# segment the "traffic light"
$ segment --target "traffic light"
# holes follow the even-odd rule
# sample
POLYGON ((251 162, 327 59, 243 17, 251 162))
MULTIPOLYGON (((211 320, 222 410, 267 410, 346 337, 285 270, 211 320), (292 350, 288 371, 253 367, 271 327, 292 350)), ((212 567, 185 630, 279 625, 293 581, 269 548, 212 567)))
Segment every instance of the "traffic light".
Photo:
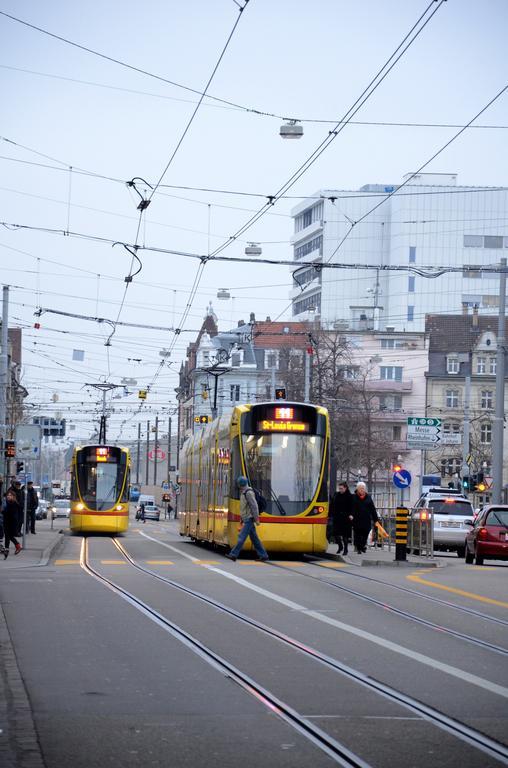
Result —
POLYGON ((278 400, 285 400, 286 398, 286 389, 284 388, 279 388, 275 389, 275 399, 278 400))
POLYGON ((5 440, 4 445, 4 456, 6 459, 15 458, 16 452, 16 446, 14 440, 5 440))
POLYGON ((476 476, 476 479, 475 490, 479 492, 484 492, 487 488, 487 484, 485 483, 484 474, 483 472, 479 472, 476 476))
POLYGON ((462 479, 462 486, 465 491, 469 491, 470 489, 470 477, 469 475, 465 475, 462 479))
POLYGON ((393 470, 393 472, 400 472, 402 468, 403 468, 401 464, 397 463, 395 463, 392 468, 393 470))
POLYGON ((24 472, 24 461, 17 461, 16 464, 16 474, 19 474, 24 472))
POLYGON ((210 417, 207 415, 202 415, 198 416, 194 416, 194 422, 197 424, 205 424, 209 423, 210 417))

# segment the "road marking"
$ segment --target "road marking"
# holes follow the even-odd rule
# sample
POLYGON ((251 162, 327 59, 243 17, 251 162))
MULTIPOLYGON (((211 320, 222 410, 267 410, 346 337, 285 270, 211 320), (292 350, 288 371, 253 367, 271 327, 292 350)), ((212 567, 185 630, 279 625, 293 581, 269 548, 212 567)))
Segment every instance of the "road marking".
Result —
POLYGON ((209 560, 197 560, 196 563, 202 565, 219 565, 220 563, 219 561, 209 560))
POLYGON ((327 563, 320 563, 318 564, 322 567, 329 568, 344 568, 348 567, 348 563, 342 563, 331 562, 327 563))
POLYGON ((476 601, 508 608, 508 603, 484 596, 480 595, 456 588, 427 581, 420 574, 414 574, 407 577, 409 580, 420 583, 426 586, 463 596, 476 601))
POLYGON ((122 560, 100 560, 101 564, 114 565, 126 565, 127 563, 126 561, 122 560))
POLYGON ((272 560, 270 561, 274 564, 279 565, 287 567, 304 567, 308 564, 307 563, 295 561, 278 561, 272 560))
MULTIPOLYGON (((310 617, 365 640, 412 660, 466 682, 508 699, 508 688, 489 681, 468 672, 444 663, 408 648, 397 644, 373 634, 347 624, 318 612, 309 610, 304 606, 251 583, 232 573, 213 566, 204 566, 213 572, 234 581, 241 586, 293 610, 299 611, 310 617)), ((177 548, 142 533, 144 537, 151 539, 160 545, 176 552, 194 562, 199 562, 196 558, 182 552, 177 548)))
POLYGON ((61 560, 56 560, 55 559, 54 564, 58 566, 80 564, 80 560, 73 560, 59 559, 61 560))
POLYGON ((149 560, 145 563, 152 565, 173 565, 174 563, 173 561, 165 560, 149 560))

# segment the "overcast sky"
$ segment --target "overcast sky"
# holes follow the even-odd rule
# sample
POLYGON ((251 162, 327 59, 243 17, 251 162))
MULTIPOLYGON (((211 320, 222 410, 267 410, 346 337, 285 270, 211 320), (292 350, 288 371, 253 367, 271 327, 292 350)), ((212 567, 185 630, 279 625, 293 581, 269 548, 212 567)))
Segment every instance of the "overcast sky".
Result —
MULTIPOLYGON (((334 127, 332 122, 341 118, 428 6, 427 0, 250 0, 239 20, 207 93, 251 110, 304 119, 304 138, 292 141, 279 138, 281 120, 205 98, 162 180, 144 216, 138 233, 138 195, 124 183, 138 176, 154 186, 172 157, 199 99, 199 95, 110 62, 0 15, 2 100, 0 155, 1 222, 75 232, 101 238, 196 254, 207 254, 226 241, 285 183, 334 127), (84 169, 109 179, 84 175, 84 169), (227 190, 229 194, 194 189, 227 190)), ((109 436, 115 438, 123 421, 122 438, 134 437, 139 418, 165 417, 174 401, 177 375, 187 344, 194 339, 211 300, 222 330, 255 312, 257 318, 289 317, 290 271, 284 266, 208 263, 190 300, 200 261, 182 256, 139 251, 142 269, 124 293, 132 259, 122 246, 26 229, 0 229, 1 282, 11 284, 10 323, 24 328, 23 381, 40 416, 60 414, 76 424, 75 437, 88 437, 97 392, 84 388, 86 383, 136 378, 132 396, 115 400, 109 436), (112 327, 46 312, 38 319, 32 314, 39 307, 80 315, 186 330, 177 337, 169 331, 117 327, 109 348, 104 345, 112 327), (136 389, 151 385, 164 349, 171 348, 171 365, 161 369, 140 416, 136 389), (218 288, 228 288, 233 298, 224 302, 216 298, 218 288), (72 360, 74 350, 84 350, 84 361, 72 360)), ((88 48, 200 92, 205 87, 240 14, 235 0, 65 2, 57 0, 2 0, 0 10, 88 48)), ((508 82, 506 48, 507 0, 448 0, 354 119, 363 122, 465 124, 508 82)), ((295 185, 259 222, 225 249, 223 256, 242 256, 247 242, 261 242, 264 257, 291 259, 291 209, 300 199, 322 188, 356 189, 366 183, 399 183, 404 174, 417 168, 457 131, 452 128, 423 128, 353 124, 347 127, 295 185)), ((507 185, 506 128, 469 129, 426 170, 457 173, 460 185, 507 185)), ((479 121, 481 125, 508 126, 508 96, 504 95, 479 121)), ((444 276, 438 289, 447 290, 444 276)))

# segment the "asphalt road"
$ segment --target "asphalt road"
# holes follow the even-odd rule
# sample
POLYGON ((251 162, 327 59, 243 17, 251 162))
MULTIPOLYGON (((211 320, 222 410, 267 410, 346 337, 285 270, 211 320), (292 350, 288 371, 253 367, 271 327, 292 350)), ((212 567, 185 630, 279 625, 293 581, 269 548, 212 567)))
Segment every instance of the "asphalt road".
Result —
POLYGON ((119 541, 134 562, 221 605, 213 605, 133 567, 109 537, 88 537, 89 566, 154 610, 159 618, 87 572, 80 563, 84 556, 83 537, 66 536, 60 552, 46 567, 12 571, 0 584, 0 599, 33 716, 40 754, 46 768, 110 766, 321 766, 350 764, 380 766, 463 766, 471 768, 508 764, 508 564, 494 563, 480 569, 453 558, 442 558, 447 567, 432 569, 363 568, 351 564, 284 560, 264 565, 245 558, 233 564, 218 553, 180 538, 174 523, 163 522, 136 524, 119 541), (242 684, 190 642, 195 639, 295 713, 359 759, 356 763, 342 763, 297 721, 289 722, 277 705, 242 684), (489 746, 473 745, 409 706, 404 696, 433 708, 504 746, 506 757, 495 756, 489 746), (299 649, 221 609, 222 605, 298 642, 299 649), (337 669, 308 654, 309 648, 335 661, 337 669), (374 691, 368 684, 373 680, 388 689, 374 691))

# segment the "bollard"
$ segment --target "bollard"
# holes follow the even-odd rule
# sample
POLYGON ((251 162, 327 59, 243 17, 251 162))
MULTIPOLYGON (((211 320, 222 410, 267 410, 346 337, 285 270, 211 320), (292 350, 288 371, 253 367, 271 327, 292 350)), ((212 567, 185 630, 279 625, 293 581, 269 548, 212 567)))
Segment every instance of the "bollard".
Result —
POLYGON ((395 551, 395 561, 406 561, 407 557, 408 525, 408 508, 400 506, 396 510, 395 539, 396 544, 395 551))

